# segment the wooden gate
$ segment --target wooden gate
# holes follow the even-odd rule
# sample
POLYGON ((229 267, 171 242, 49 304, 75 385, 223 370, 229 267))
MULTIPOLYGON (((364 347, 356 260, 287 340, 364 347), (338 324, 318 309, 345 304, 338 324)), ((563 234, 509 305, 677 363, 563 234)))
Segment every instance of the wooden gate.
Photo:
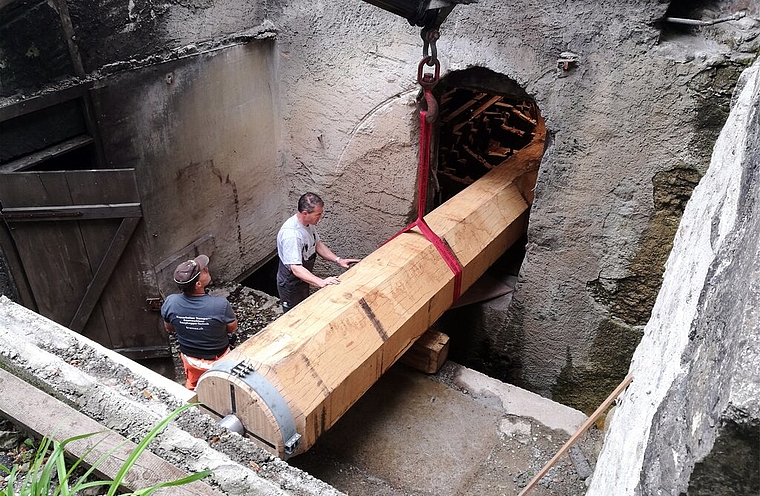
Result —
POLYGON ((23 304, 41 314, 133 359, 171 357, 168 339, 157 312, 161 299, 149 253, 134 169, 107 169, 44 172, 16 172, 0 174, 0 217, 3 221, 0 240, 23 304))

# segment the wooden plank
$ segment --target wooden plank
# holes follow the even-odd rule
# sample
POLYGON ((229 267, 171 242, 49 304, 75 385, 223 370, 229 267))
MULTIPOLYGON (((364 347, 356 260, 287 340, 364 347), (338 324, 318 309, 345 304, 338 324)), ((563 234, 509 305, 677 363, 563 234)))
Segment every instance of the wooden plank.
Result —
POLYGON ((28 207, 61 206, 80 204, 116 204, 139 203, 140 199, 137 189, 134 169, 110 169, 100 170, 18 172, 0 175, 0 200, 3 206, 9 208, 28 207))
POLYGON ((632 381, 633 377, 628 375, 604 401, 597 409, 571 437, 554 456, 531 481, 517 496, 524 496, 544 477, 549 470, 556 462, 577 440, 596 420, 629 385, 632 381))
MULTIPOLYGON (((0 368, 0 411, 14 423, 20 425, 41 438, 45 436, 60 441, 73 436, 94 433, 98 433, 90 437, 67 444, 66 451, 76 459, 83 458, 90 466, 102 457, 106 457, 98 465, 96 471, 99 477, 113 480, 125 461, 136 447, 134 443, 62 402, 25 382, 0 368)), ((123 479, 123 487, 129 491, 134 491, 161 483, 185 477, 189 475, 146 449, 123 479)), ((190 495, 219 495, 223 494, 201 481, 197 481, 174 490, 178 493, 190 495)))
POLYGON ((463 145, 462 147, 468 156, 485 168, 486 170, 490 170, 494 167, 484 159, 478 154, 476 153, 467 146, 463 145))
POLYGON ((35 97, 26 99, 22 101, 4 106, 0 106, 0 122, 2 122, 36 111, 80 97, 86 94, 88 90, 94 84, 91 80, 65 89, 59 90, 35 97))
POLYGON ((436 374, 447 360, 449 348, 449 336, 434 329, 429 329, 418 339, 414 343, 406 353, 401 357, 400 362, 405 364, 427 374, 436 374))
POLYGON ((471 121, 467 120, 459 123, 454 126, 451 133, 460 136, 465 133, 472 133, 474 126, 471 121), (466 127, 466 129, 462 129, 466 127))
MULTIPOLYGON (((306 450, 328 429, 374 384, 451 305, 454 298, 454 275, 433 245, 416 228, 392 239, 341 275, 341 283, 321 289, 231 352, 218 364, 222 367, 243 364, 256 372, 259 384, 273 396, 280 395, 285 405, 276 405, 275 412, 290 415, 301 438, 294 455, 306 450)), ((527 229, 531 185, 519 179, 525 176, 535 178, 544 148, 543 139, 536 139, 505 162, 504 166, 494 169, 425 217, 430 228, 447 243, 462 266, 461 289, 465 292, 527 229)), ((221 368, 203 374, 196 389, 200 401, 222 416, 232 413, 231 406, 239 403, 248 375, 239 376, 221 368), (236 401, 232 402, 231 389, 235 392, 236 401)), ((235 411, 247 430, 256 434, 252 439, 277 456, 284 457, 282 431, 278 425, 266 426, 271 408, 255 396, 248 401, 247 411, 235 411)))
POLYGON ((83 135, 73 138, 45 149, 39 151, 25 156, 2 165, 0 165, 0 173, 6 173, 20 171, 30 168, 44 161, 64 154, 93 143, 94 140, 89 136, 83 135))
POLYGON ((5 208, 0 210, 0 217, 10 222, 57 221, 76 220, 122 218, 142 218, 142 211, 139 203, 128 203, 122 204, 79 205, 5 208))
POLYGON ((503 99, 503 97, 498 95, 489 99, 483 104, 475 110, 473 112, 470 117, 470 120, 477 118, 478 116, 490 107, 503 99))
MULTIPOLYGON (((25 274, 35 300, 39 313, 63 325, 68 324, 78 305, 92 277, 83 243, 76 222, 57 223, 53 222, 16 223, 10 231, 19 257, 26 269, 25 274)), ((51 205, 72 205, 72 201, 65 173, 30 173, 24 172, 4 175, 0 181, 0 200, 4 207, 51 205)))
POLYGON ((457 117, 464 112, 474 105, 480 102, 488 93, 480 93, 450 114, 442 117, 441 122, 445 124, 457 117))
POLYGON ((116 347, 112 350, 132 360, 140 360, 158 358, 164 358, 172 356, 168 343, 164 345, 131 347, 123 348, 116 347))
POLYGON ((515 115, 526 122, 530 123, 534 126, 538 125, 537 124, 536 120, 526 115, 518 109, 512 105, 507 103, 500 102, 495 105, 508 109, 513 115, 515 115))
POLYGON ((113 272, 140 220, 139 218, 124 218, 121 223, 116 234, 112 240, 108 249, 86 291, 68 327, 74 331, 81 332, 90 316, 113 272))
POLYGON ((523 130, 504 124, 503 124, 499 127, 505 131, 518 136, 518 137, 522 137, 527 133, 523 130))
POLYGON ((468 177, 463 178, 453 174, 447 170, 443 170, 438 173, 443 177, 458 184, 463 188, 470 185, 475 181, 468 177))
MULTIPOLYGON (((9 226, 5 223, 0 223, 0 250, 3 254, 13 282, 18 293, 18 302, 27 308, 39 313, 33 293, 28 281, 24 266, 20 257, 16 246, 13 240, 9 226)), ((11 295, 5 295, 12 298, 13 299, 11 295)))

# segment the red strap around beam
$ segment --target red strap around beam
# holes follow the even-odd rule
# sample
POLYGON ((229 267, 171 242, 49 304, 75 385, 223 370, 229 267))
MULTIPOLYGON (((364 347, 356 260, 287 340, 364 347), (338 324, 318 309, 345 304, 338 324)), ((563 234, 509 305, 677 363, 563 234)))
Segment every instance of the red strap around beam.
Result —
MULTIPOLYGON (((422 233, 436 248, 443 259, 454 274, 454 290, 453 299, 454 303, 459 297, 461 292, 462 265, 447 243, 433 232, 424 219, 424 214, 427 191, 427 185, 430 167, 430 149, 432 124, 426 121, 427 111, 420 110, 420 127, 421 131, 418 176, 418 215, 416 220, 401 230, 387 241, 407 232, 415 227, 419 228, 422 233)), ((426 89, 426 93, 430 90, 426 89)))

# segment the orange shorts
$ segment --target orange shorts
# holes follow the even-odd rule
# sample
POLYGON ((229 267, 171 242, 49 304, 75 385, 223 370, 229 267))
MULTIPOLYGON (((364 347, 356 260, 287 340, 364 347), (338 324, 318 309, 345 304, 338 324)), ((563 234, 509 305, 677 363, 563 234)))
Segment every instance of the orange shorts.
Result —
POLYGON ((192 357, 186 355, 180 352, 180 355, 186 375, 186 381, 185 385, 187 389, 194 390, 201 375, 205 372, 210 369, 215 362, 231 351, 229 347, 225 352, 211 360, 192 357))

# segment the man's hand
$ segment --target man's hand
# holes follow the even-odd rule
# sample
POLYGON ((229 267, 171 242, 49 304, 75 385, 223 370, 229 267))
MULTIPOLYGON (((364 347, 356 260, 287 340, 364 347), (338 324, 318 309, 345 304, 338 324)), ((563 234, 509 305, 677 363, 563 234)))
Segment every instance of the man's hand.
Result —
POLYGON ((343 268, 349 269, 347 268, 349 268, 351 264, 357 263, 361 260, 360 259, 348 258, 343 258, 337 257, 335 261, 336 264, 343 268))
POLYGON ((327 285, 335 285, 340 284, 340 280, 336 276, 332 276, 322 279, 322 284, 320 288, 324 287, 327 285))

